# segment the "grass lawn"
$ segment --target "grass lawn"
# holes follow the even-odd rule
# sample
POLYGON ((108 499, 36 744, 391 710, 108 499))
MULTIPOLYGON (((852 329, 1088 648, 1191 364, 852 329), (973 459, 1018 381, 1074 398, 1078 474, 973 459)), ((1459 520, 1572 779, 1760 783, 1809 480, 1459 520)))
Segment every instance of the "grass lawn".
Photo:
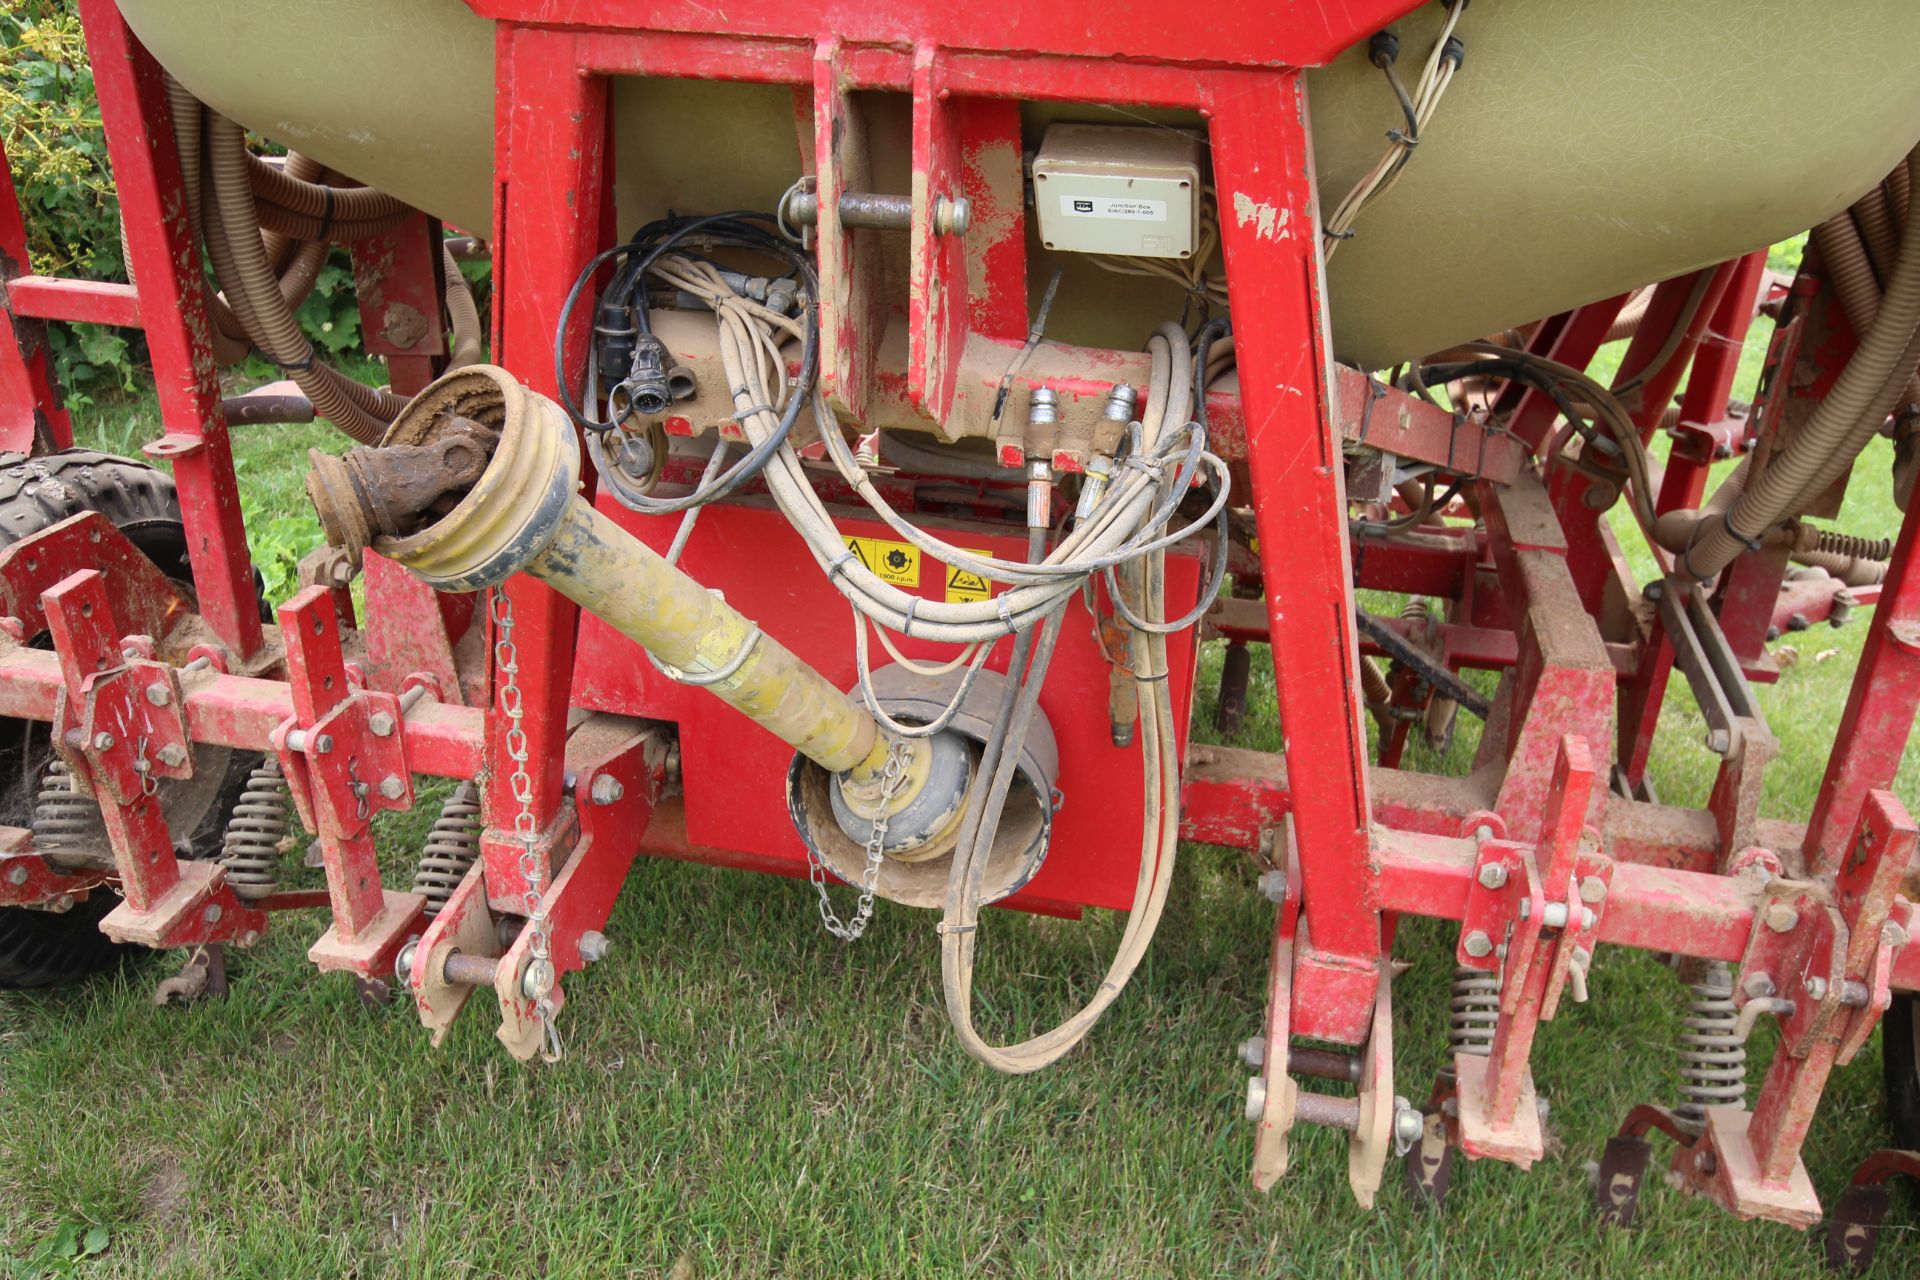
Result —
MULTIPOLYGON (((0 1223, 14 1259, 65 1233, 104 1248, 71 1268, 86 1276, 1065 1276, 1821 1276, 1819 1236, 1738 1221, 1660 1184, 1649 1187, 1635 1231, 1604 1233, 1594 1225, 1583 1169, 1630 1105, 1675 1099, 1681 992, 1655 957, 1603 948, 1592 971, 1592 999, 1542 1030, 1533 1065, 1551 1112, 1549 1157, 1531 1172, 1460 1162, 1445 1217, 1413 1207, 1391 1169, 1378 1212, 1362 1212, 1347 1193, 1343 1136, 1305 1126, 1295 1134, 1295 1170, 1271 1197, 1253 1192, 1237 1042, 1258 1029, 1271 917, 1240 854, 1190 846, 1151 958, 1085 1047, 1046 1073, 1009 1079, 974 1065, 947 1033, 931 917, 882 903, 867 939, 851 949, 824 935, 803 883, 670 863, 639 863, 609 925, 612 958, 569 982, 564 1062, 523 1067, 501 1052, 479 1007, 434 1051, 406 1006, 366 1012, 343 976, 318 977, 304 958, 318 920, 289 920, 233 966, 232 998, 185 1010, 152 1008, 149 992, 170 961, 139 962, 84 988, 0 1000, 0 1223)), ((1076 923, 995 916, 982 949, 982 1026, 1006 1036, 1055 1018, 1086 996, 1120 930, 1113 916, 1076 923)), ((1771 816, 1808 812, 1866 625, 1789 636, 1801 659, 1759 696, 1783 745, 1764 802, 1771 816)), ((250 537, 277 590, 319 534, 300 489, 306 447, 345 448, 331 429, 263 426, 235 433, 250 537)), ((1400 929, 1398 954, 1412 966, 1394 985, 1399 1093, 1422 1098, 1443 1056, 1453 928, 1417 919, 1400 929)), ((1861 1156, 1886 1142, 1877 1042, 1835 1077, 1805 1153, 1815 1184, 1830 1198, 1861 1156)), ((1703 803, 1713 772, 1684 683, 1676 681, 1652 775, 1668 800, 1703 803)), ((1842 528, 1867 535, 1895 530, 1883 443, 1859 470, 1842 528)), ((81 418, 86 440, 128 454, 157 431, 150 404, 94 404, 81 418)), ((382 827, 390 877, 403 876, 434 812, 431 804, 382 827)), ((1897 1203, 1876 1275, 1920 1270, 1916 1220, 1897 1203)), ((1243 742, 1276 748, 1271 668, 1261 653, 1243 742)), ((1461 768, 1473 749, 1466 717, 1451 753, 1419 766, 1461 768)), ((1908 752, 1899 785, 1909 805, 1920 800, 1920 763, 1908 752)), ((1750 1078, 1757 1082, 1774 1043, 1766 1029, 1754 1036, 1750 1078)), ((1203 679, 1195 732, 1210 737, 1211 681, 1203 679)))

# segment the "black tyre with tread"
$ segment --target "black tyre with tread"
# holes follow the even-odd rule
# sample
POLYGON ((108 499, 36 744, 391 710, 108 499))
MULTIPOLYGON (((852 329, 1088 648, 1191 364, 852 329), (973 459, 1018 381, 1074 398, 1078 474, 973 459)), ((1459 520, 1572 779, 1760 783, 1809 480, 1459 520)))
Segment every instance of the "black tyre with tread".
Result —
MULTIPOLYGON (((192 574, 175 485, 170 477, 145 463, 91 450, 71 449, 38 457, 0 453, 0 545, 9 545, 83 511, 100 511, 169 577, 190 585, 192 574)), ((118 901, 117 895, 99 890, 64 914, 20 908, 0 908, 0 988, 42 987, 76 981, 119 960, 127 951, 98 932, 97 923, 118 901)), ((30 827, 35 792, 51 754, 47 726, 38 722, 0 720, 0 823, 30 827)), ((220 783, 192 802, 191 831, 182 834, 176 825, 176 848, 184 856, 217 854, 226 818, 254 760, 248 752, 196 749, 196 762, 220 783)))

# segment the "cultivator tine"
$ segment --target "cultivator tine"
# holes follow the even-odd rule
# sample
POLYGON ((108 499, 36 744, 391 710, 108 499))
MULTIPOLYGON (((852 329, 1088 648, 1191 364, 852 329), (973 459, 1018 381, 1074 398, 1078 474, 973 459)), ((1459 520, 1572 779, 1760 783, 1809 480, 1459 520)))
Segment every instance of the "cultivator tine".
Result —
POLYGON ((419 895, 384 889, 371 832, 371 817, 380 810, 410 808, 413 791, 401 727, 406 710, 396 695, 357 687, 345 665, 340 638, 340 621, 328 588, 316 585, 303 591, 278 611, 296 713, 274 733, 274 744, 301 822, 319 837, 333 914, 333 926, 310 948, 309 957, 322 971, 347 970, 364 982, 389 976, 400 948, 420 932, 424 901, 419 895))
POLYGON ((193 767, 178 674, 172 667, 151 660, 151 640, 129 636, 124 643, 111 633, 114 615, 101 573, 85 569, 63 580, 41 597, 63 676, 54 718, 54 746, 77 779, 98 799, 125 901, 101 921, 101 930, 118 940, 156 947, 175 947, 233 940, 246 947, 258 939, 265 927, 265 915, 236 897, 217 864, 179 861, 157 793, 158 779, 190 777, 193 767))
POLYGON ((1885 1214, 1891 1201, 1887 1181, 1896 1174, 1920 1180, 1920 1152, 1887 1148, 1873 1153, 1857 1167, 1848 1185, 1835 1202, 1830 1215, 1824 1254, 1831 1269, 1852 1274, 1862 1273, 1872 1265, 1885 1214))

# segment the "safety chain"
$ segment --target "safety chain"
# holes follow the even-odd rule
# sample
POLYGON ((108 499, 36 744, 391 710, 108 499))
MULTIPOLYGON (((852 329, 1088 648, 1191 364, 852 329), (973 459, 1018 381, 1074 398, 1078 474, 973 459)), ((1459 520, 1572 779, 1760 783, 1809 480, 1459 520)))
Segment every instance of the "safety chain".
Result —
POLYGON ((522 846, 519 864, 523 878, 525 910, 531 930, 530 960, 523 993, 535 1001, 535 1014, 541 1028, 544 1060, 557 1062, 563 1051, 554 1021, 555 1010, 551 997, 555 975, 551 959, 551 928, 542 891, 544 871, 537 848, 538 833, 532 808, 533 788, 527 765, 529 754, 523 719, 522 696, 517 684, 517 649, 512 635, 515 624, 512 600, 503 587, 496 587, 491 596, 490 613, 497 635, 494 651, 495 666, 500 678, 499 703, 508 723, 504 746, 513 767, 509 783, 518 808, 513 829, 522 846))
POLYGON ((825 928, 833 936, 850 944, 860 939, 871 920, 879 872, 883 864, 885 843, 890 821, 889 805, 904 784, 906 766, 912 752, 908 740, 895 738, 891 742, 882 773, 877 817, 872 821, 865 848, 866 864, 860 883, 856 910, 851 920, 842 922, 833 909, 825 882, 826 868, 816 851, 809 849, 809 876, 818 896, 818 909, 825 928))

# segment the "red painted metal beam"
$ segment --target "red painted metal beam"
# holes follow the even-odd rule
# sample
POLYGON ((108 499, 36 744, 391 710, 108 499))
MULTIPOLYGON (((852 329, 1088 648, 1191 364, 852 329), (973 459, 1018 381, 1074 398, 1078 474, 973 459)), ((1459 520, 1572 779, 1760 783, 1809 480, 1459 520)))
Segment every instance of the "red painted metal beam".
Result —
POLYGON ((39 319, 138 328, 142 326, 139 297, 133 284, 39 276, 22 276, 7 282, 7 303, 14 315, 39 319))

